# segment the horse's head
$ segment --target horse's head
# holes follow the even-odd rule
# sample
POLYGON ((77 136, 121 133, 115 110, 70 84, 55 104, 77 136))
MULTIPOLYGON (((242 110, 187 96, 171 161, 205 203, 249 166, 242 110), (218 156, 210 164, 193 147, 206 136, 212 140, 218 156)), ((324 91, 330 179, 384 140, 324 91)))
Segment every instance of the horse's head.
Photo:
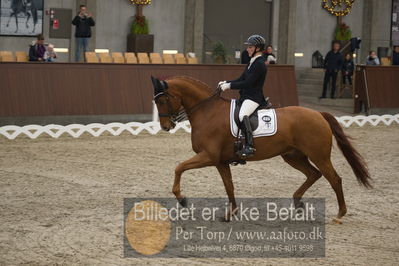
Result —
POLYGON ((181 110, 182 106, 180 98, 174 94, 172 94, 170 90, 166 81, 161 81, 157 78, 151 77, 154 88, 154 100, 158 109, 160 121, 161 128, 166 131, 174 128, 179 119, 181 115, 181 110))

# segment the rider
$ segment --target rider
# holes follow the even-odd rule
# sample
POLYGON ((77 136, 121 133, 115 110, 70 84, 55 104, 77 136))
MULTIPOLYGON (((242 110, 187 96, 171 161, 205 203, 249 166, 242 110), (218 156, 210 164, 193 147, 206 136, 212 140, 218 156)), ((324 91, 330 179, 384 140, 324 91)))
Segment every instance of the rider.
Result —
POLYGON ((249 116, 261 105, 266 103, 263 92, 263 88, 266 76, 267 68, 266 70, 265 60, 262 53, 265 48, 265 39, 259 35, 251 35, 245 43, 247 46, 248 53, 251 59, 240 78, 232 81, 223 81, 219 82, 219 86, 222 91, 229 89, 239 90, 240 96, 239 100, 242 104, 239 114, 239 120, 244 131, 245 139, 245 143, 243 149, 237 153, 241 159, 245 159, 253 155, 255 151, 253 144, 253 139, 252 130, 250 125, 249 116))

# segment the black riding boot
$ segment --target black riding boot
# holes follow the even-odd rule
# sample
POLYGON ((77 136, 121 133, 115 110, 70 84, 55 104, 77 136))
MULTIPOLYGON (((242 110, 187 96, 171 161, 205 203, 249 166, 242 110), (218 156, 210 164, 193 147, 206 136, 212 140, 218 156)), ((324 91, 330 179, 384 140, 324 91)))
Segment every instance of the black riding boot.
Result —
POLYGON ((248 116, 244 116, 242 123, 242 126, 245 138, 245 143, 241 151, 238 152, 239 157, 243 159, 249 158, 250 157, 254 155, 255 149, 253 146, 253 134, 249 119, 249 117, 248 116))

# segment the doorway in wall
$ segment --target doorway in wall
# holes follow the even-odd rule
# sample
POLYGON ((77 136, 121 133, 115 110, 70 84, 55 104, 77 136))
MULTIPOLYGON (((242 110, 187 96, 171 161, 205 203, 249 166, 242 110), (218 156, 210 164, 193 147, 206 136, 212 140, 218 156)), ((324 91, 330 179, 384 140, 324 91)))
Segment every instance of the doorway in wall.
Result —
POLYGON ((204 63, 214 63, 215 61, 212 56, 212 52, 216 43, 221 42, 226 50, 227 55, 226 58, 227 63, 236 63, 235 54, 236 49, 241 51, 245 48, 244 43, 249 35, 259 34, 265 37, 267 44, 271 43, 272 19, 272 1, 268 0, 252 0, 248 1, 236 0, 205 0, 204 35, 204 63))

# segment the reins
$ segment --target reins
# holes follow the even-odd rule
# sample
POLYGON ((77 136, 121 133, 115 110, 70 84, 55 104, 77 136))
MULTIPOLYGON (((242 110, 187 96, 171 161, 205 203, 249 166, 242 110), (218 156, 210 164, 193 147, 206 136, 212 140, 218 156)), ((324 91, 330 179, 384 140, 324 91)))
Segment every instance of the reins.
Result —
POLYGON ((219 88, 217 88, 212 95, 207 98, 203 100, 202 100, 192 107, 190 109, 186 110, 187 115, 191 114, 203 104, 209 101, 216 96, 220 96, 221 92, 221 89, 219 88))
MULTIPOLYGON (((200 101, 192 107, 187 110, 183 108, 178 111, 174 113, 173 114, 173 109, 169 99, 169 97, 172 97, 177 99, 177 97, 173 95, 168 93, 167 91, 163 92, 161 96, 163 95, 166 96, 166 102, 168 106, 168 113, 159 113, 159 117, 169 117, 171 121, 171 122, 175 123, 180 122, 186 119, 189 114, 193 114, 196 110, 204 104, 212 99, 216 96, 220 96, 221 92, 221 88, 217 88, 212 95, 200 101)), ((155 102, 157 102, 157 98, 159 98, 160 97, 156 97, 155 102)))

